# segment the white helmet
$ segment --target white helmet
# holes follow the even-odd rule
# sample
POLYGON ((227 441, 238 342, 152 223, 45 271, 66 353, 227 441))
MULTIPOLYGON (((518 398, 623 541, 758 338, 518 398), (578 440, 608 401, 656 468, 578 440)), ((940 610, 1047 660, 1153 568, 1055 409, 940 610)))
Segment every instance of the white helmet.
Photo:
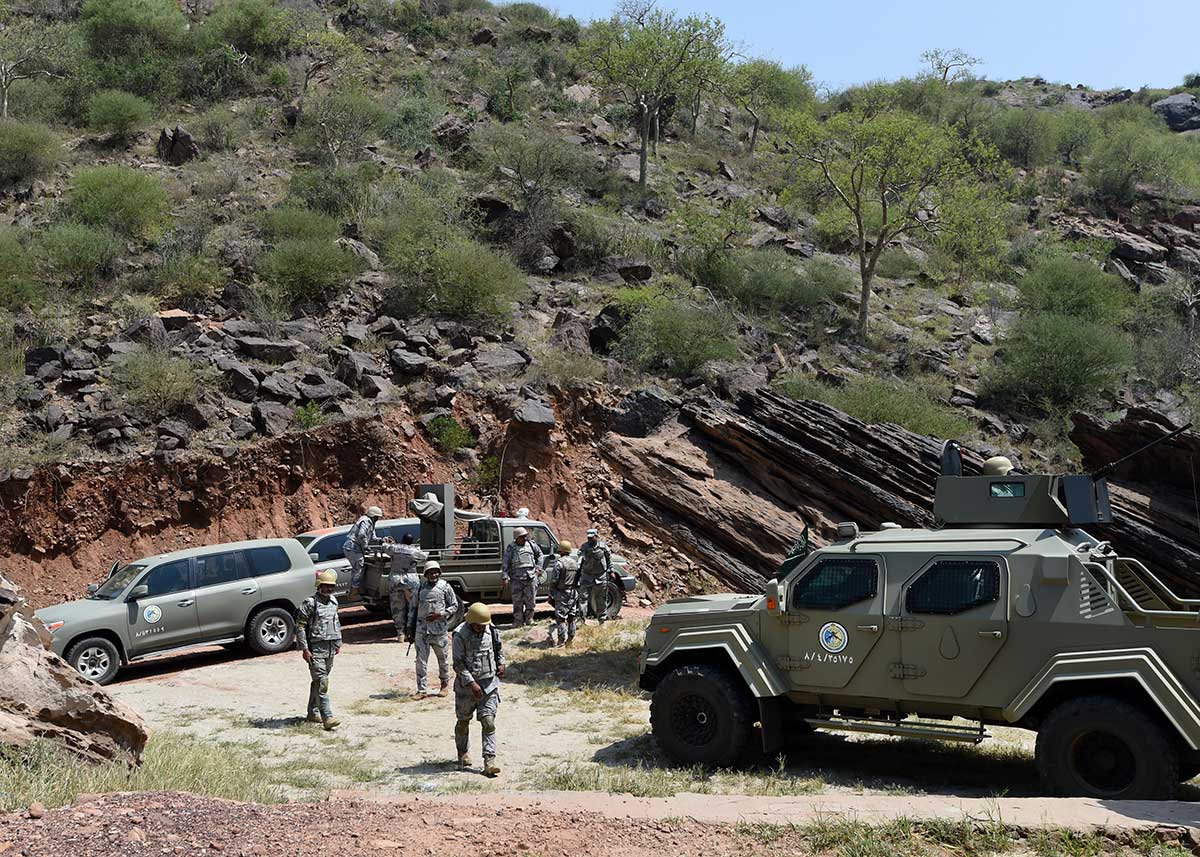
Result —
POLYGON ((528 530, 524 527, 517 527, 514 531, 514 537, 524 537, 529 535, 528 530))
POLYGON ((428 560, 423 567, 423 572, 427 574, 432 571, 441 572, 441 567, 439 562, 435 560, 428 560))
POLYGON ((368 508, 366 513, 368 517, 379 518, 383 517, 383 513, 380 507, 376 506, 372 506, 368 508))

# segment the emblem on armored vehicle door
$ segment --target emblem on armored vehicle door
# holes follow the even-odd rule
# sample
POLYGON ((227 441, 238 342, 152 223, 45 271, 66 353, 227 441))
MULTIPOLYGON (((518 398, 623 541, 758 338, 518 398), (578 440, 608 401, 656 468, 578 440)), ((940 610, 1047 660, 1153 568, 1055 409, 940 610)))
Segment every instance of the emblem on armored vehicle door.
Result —
POLYGON ((844 650, 848 643, 848 635, 845 628, 841 624, 834 622, 828 622, 819 629, 819 640, 821 645, 827 652, 836 654, 844 650))
POLYGON ((156 605, 149 605, 144 608, 143 615, 145 621, 149 624, 155 624, 161 619, 162 613, 161 608, 156 605))

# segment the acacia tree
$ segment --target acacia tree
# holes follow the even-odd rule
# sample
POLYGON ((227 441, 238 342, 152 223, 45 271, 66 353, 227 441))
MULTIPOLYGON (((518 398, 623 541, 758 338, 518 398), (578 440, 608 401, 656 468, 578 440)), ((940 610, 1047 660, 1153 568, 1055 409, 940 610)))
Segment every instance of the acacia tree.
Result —
POLYGON ((796 108, 812 97, 811 75, 806 67, 802 66, 788 70, 776 62, 760 59, 753 59, 735 66, 730 76, 728 94, 736 104, 749 113, 753 121, 749 146, 749 155, 754 153, 761 124, 767 111, 778 108, 796 108))
POLYGON ((932 49, 921 53, 921 59, 929 65, 931 75, 939 79, 947 86, 970 77, 973 67, 982 63, 981 59, 972 56, 960 49, 932 49))
POLYGON ((647 161, 652 138, 665 99, 679 92, 684 84, 712 52, 712 46, 724 42, 724 25, 718 20, 708 17, 689 16, 681 19, 648 3, 636 2, 623 6, 610 20, 598 22, 591 27, 578 52, 579 63, 598 75, 612 92, 637 112, 640 122, 639 187, 646 187, 647 161))
POLYGON ((904 235, 919 233, 946 238, 981 218, 999 218, 1003 213, 976 192, 981 177, 999 169, 996 151, 975 140, 964 140, 950 129, 930 123, 910 113, 897 110, 868 113, 854 110, 836 115, 823 123, 806 116, 795 116, 791 127, 798 160, 798 180, 811 182, 841 210, 855 232, 861 288, 857 333, 860 339, 866 338, 872 282, 880 256, 889 243, 904 235))
POLYGON ((349 37, 335 30, 328 29, 320 19, 313 17, 301 22, 293 34, 290 50, 304 57, 304 71, 301 88, 301 96, 307 95, 312 80, 321 72, 331 73, 342 67, 353 66, 361 57, 361 51, 349 37))
POLYGON ((19 81, 32 79, 39 76, 58 77, 65 57, 69 29, 59 22, 44 22, 32 15, 16 13, 5 8, 0 14, 0 118, 8 118, 9 98, 12 86, 19 81))
POLYGON ((732 48, 724 39, 706 42, 693 63, 691 73, 683 84, 683 94, 689 110, 689 131, 691 138, 695 138, 703 98, 706 93, 720 92, 727 86, 732 48))

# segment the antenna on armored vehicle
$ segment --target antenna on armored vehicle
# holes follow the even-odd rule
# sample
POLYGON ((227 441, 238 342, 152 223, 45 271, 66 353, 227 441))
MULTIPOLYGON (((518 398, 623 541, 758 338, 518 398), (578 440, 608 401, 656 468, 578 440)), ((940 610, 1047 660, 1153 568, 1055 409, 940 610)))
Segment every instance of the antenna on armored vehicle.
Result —
POLYGON ((1193 423, 1189 422, 1185 425, 1149 442, 1141 447, 1101 467, 1090 474, 1092 479, 1101 479, 1113 472, 1120 466, 1130 460, 1144 453, 1150 449, 1179 435, 1191 428, 1193 423))

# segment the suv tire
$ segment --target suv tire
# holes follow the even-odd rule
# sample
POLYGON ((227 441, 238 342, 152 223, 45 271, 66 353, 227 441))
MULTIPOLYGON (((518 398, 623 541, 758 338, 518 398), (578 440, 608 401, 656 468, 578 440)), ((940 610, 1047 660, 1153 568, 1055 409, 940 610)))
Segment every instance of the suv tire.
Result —
POLYGON ((71 645, 66 654, 65 660, 82 676, 100 685, 105 685, 111 683, 119 670, 121 662, 117 646, 110 640, 104 637, 93 637, 81 640, 71 645))
POLYGON ((743 758, 755 720, 754 705, 742 682, 731 677, 725 670, 709 665, 686 665, 673 670, 658 685, 651 700, 650 715, 652 732, 660 748, 671 761, 684 765, 701 764, 716 767, 730 767, 743 758))
POLYGON ((620 584, 610 578, 605 585, 605 619, 615 619, 619 617, 623 604, 623 597, 624 593, 620 584))
POLYGON ((292 614, 286 609, 279 607, 270 607, 256 612, 248 622, 246 639, 251 649, 257 654, 264 655, 275 654, 289 649, 295 642, 295 626, 292 614))
POLYGON ((1177 747, 1158 722, 1139 707, 1117 698, 1106 696, 1088 696, 1066 701, 1051 711, 1038 730, 1035 757, 1043 787, 1052 794, 1063 796, 1080 796, 1105 799, 1172 799, 1181 777, 1177 747))

